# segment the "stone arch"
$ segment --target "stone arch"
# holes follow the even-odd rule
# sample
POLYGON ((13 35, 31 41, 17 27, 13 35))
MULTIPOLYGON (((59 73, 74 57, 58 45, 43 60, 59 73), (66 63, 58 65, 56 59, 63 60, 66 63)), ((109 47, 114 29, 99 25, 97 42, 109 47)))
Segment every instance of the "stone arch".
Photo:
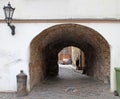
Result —
POLYGON ((58 56, 57 56, 60 51, 65 47, 70 46, 74 46, 79 48, 84 51, 86 57, 87 75, 88 75, 103 81, 107 76, 109 79, 110 75, 110 50, 108 42, 96 31, 88 27, 76 24, 59 24, 46 29, 39 34, 31 41, 30 48, 30 66, 29 64, 30 72, 30 84, 31 88, 35 85, 40 83, 44 77, 49 76, 56 76, 58 73, 58 63, 57 65, 58 56))

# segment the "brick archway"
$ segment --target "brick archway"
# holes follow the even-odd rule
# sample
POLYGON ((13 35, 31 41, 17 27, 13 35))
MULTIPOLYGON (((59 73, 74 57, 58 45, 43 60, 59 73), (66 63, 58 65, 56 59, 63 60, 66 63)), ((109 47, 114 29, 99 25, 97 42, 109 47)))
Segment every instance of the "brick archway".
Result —
POLYGON ((61 25, 56 25, 44 30, 33 39, 30 46, 30 67, 29 65, 30 71, 30 84, 31 88, 35 85, 41 82, 44 77, 49 76, 56 76, 58 73, 58 66, 57 62, 58 58, 58 54, 61 50, 63 48, 69 46, 74 46, 79 48, 84 51, 86 57, 87 75, 88 75, 103 81, 107 76, 109 79, 110 75, 110 50, 108 42, 96 31, 88 27, 76 24, 59 24, 61 25))

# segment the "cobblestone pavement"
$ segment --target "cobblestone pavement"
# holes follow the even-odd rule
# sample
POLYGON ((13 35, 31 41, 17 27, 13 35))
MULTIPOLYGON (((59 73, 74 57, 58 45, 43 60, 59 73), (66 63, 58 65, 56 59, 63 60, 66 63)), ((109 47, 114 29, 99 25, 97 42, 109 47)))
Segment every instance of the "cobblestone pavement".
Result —
POLYGON ((17 97, 15 93, 0 93, 0 99, 120 99, 120 97, 114 96, 112 92, 111 94, 109 90, 110 90, 109 85, 103 83, 99 81, 95 80, 90 77, 83 75, 82 75, 81 71, 75 70, 75 67, 74 67, 70 65, 60 65, 59 76, 55 78, 47 79, 41 85, 37 86, 30 92, 28 96, 22 97, 17 97))

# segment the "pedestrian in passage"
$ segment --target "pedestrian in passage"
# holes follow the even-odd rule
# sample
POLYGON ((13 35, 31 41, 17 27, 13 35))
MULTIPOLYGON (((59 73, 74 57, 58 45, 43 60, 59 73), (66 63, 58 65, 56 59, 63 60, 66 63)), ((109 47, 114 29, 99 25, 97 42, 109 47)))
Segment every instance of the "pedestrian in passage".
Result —
POLYGON ((76 70, 79 70, 79 58, 77 56, 76 63, 76 70))

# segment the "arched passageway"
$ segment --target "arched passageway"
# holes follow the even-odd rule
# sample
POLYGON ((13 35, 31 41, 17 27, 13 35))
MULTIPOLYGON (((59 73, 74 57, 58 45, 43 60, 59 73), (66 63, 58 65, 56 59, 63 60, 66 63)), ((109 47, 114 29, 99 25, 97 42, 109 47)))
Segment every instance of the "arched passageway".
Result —
POLYGON ((59 24, 61 25, 56 25, 47 29, 43 31, 32 40, 30 47, 30 66, 29 64, 30 72, 30 84, 31 88, 35 85, 40 83, 44 77, 49 76, 55 76, 57 75, 59 70, 58 65, 58 53, 65 47, 70 46, 74 46, 79 48, 84 51, 87 70, 87 75, 91 76, 97 79, 104 81, 104 80, 107 76, 108 79, 110 76, 110 50, 109 45, 105 39, 96 31, 88 27, 76 24, 59 24))

